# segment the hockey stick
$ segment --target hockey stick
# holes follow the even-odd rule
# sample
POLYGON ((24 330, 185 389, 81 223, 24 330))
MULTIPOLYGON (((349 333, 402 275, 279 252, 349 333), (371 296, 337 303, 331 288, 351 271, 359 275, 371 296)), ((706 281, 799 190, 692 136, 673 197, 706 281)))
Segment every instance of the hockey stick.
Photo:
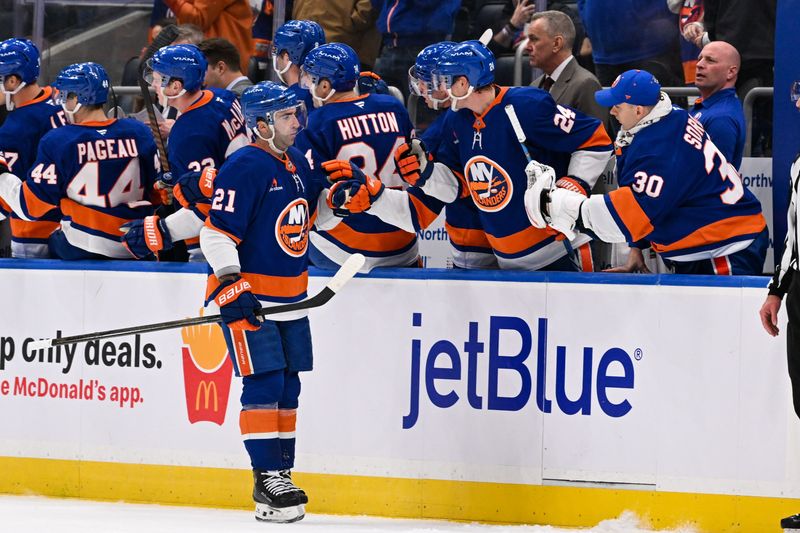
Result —
MULTIPOLYGON (((220 322, 221 314, 211 315, 116 329, 99 332, 52 339, 44 339, 31 342, 28 349, 33 350, 42 349, 67 344, 164 330, 220 322)), ((365 261, 363 254, 353 254, 348 258, 322 290, 312 297, 302 301, 259 309, 255 314, 261 317, 299 310, 316 308, 325 304, 333 298, 347 282, 351 280, 363 265, 365 261)))
MULTIPOLYGON (((504 109, 509 119, 518 141, 525 155, 527 162, 531 162, 532 158, 526 144, 526 137, 512 104, 507 104, 504 109)), ((574 250, 568 238, 564 238, 562 241, 568 253, 573 254, 574 250)))
POLYGON ((150 94, 150 88, 144 78, 144 70, 146 67, 146 63, 159 49, 172 43, 178 36, 178 28, 174 25, 166 25, 152 42, 145 51, 139 65, 138 80, 145 106, 148 115, 150 128, 156 143, 162 172, 168 172, 170 168, 165 147, 164 141, 161 135, 152 98, 150 94))

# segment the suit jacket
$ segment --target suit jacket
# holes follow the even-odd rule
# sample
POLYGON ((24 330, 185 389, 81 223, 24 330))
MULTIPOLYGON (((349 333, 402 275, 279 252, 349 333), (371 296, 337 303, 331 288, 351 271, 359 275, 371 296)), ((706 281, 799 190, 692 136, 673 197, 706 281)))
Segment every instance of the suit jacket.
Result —
MULTIPOLYGON (((564 69, 549 91, 555 102, 576 109, 587 115, 594 117, 602 121, 607 130, 611 135, 609 109, 597 103, 594 97, 594 93, 601 89, 601 85, 596 77, 590 72, 578 64, 574 56, 564 69)), ((534 87, 539 87, 544 76, 540 76, 530 84, 534 87)))
POLYGON ((232 87, 229 90, 234 93, 237 97, 241 97, 242 93, 249 87, 253 86, 253 82, 249 79, 241 79, 232 87))

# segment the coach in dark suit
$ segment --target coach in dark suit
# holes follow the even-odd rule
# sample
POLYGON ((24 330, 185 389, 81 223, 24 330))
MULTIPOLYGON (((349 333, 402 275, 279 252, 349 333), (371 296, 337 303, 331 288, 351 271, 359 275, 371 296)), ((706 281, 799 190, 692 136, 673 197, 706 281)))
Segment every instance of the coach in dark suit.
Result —
POLYGON ((530 85, 548 90, 556 102, 579 110, 602 121, 609 131, 609 110, 595 102, 594 93, 602 88, 600 83, 592 73, 580 66, 572 54, 573 43, 575 39, 575 28, 571 19, 562 12, 553 10, 534 13, 527 30, 528 43, 527 50, 531 66, 542 70, 545 74, 537 79, 530 85))

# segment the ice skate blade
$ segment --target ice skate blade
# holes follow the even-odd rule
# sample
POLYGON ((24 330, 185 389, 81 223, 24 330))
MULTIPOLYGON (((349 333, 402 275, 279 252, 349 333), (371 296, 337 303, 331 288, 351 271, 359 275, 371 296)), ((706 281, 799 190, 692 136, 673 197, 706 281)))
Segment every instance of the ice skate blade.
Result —
POLYGON ((299 521, 303 519, 305 515, 305 505, 292 506, 283 508, 275 508, 263 503, 256 503, 255 516, 256 520, 264 522, 285 523, 291 523, 299 521))

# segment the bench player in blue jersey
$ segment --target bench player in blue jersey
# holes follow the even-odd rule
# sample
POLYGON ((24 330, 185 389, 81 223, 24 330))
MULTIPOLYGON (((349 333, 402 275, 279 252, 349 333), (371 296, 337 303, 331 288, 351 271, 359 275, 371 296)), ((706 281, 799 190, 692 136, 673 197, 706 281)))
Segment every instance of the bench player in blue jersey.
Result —
MULTIPOLYGON (((395 189, 387 189, 367 211, 385 222, 412 232, 428 227, 444 208, 445 214, 445 227, 449 237, 453 265, 458 268, 496 268, 496 259, 480 223, 480 216, 471 198, 460 198, 447 206, 441 201, 423 203, 419 198, 419 188, 411 188, 408 192, 395 189)), ((457 43, 446 41, 428 46, 419 53, 414 64, 409 70, 409 84, 411 92, 424 100, 425 104, 432 110, 442 110, 434 121, 424 132, 422 140, 429 153, 435 158, 441 159, 445 151, 439 149, 445 143, 457 143, 450 122, 454 114, 449 112, 450 100, 446 92, 433 88, 430 75, 442 53, 453 47, 457 43)), ((349 204, 336 206, 343 209, 350 208, 349 204)), ((458 167, 458 163, 454 160, 449 166, 458 167)))
POLYGON ((102 104, 107 101, 109 80, 103 67, 95 63, 80 63, 66 67, 60 72, 54 84, 59 93, 56 100, 64 109, 69 125, 49 131, 40 141, 36 158, 24 182, 0 165, 0 198, 24 220, 36 220, 55 210, 60 210, 62 216, 59 228, 48 239, 51 255, 64 259, 128 258, 129 254, 121 241, 120 226, 134 220, 140 220, 153 212, 153 203, 159 195, 153 191, 158 171, 156 147, 150 131, 145 125, 132 119, 106 119, 102 104))
POLYGON ((326 205, 321 182, 313 179, 304 155, 292 145, 305 120, 304 104, 288 89, 272 82, 262 82, 246 90, 241 97, 248 128, 254 133, 254 143, 237 151, 222 166, 215 180, 210 213, 200 236, 201 247, 213 273, 208 280, 207 298, 219 304, 224 322, 223 330, 236 374, 242 377, 240 429, 253 468, 255 485, 253 491, 257 520, 291 522, 302 519, 308 498, 292 481, 290 471, 294 464, 296 410, 300 391, 300 372, 312 370, 312 347, 307 310, 276 315, 274 320, 260 320, 254 313, 259 307, 303 300, 307 292, 309 231, 312 225, 331 227, 339 222, 326 205))
POLYGON ((416 139, 397 152, 397 164, 406 181, 421 187, 426 193, 450 204, 462 197, 470 197, 479 212, 482 225, 500 268, 530 270, 576 270, 580 268, 577 255, 572 250, 589 242, 590 236, 576 235, 570 243, 559 242, 556 232, 531 227, 524 210, 523 195, 526 188, 529 158, 548 162, 558 169, 559 186, 588 192, 599 177, 612 153, 611 142, 601 122, 564 106, 557 105, 545 90, 525 87, 500 87, 493 84, 495 64, 493 54, 480 41, 467 41, 451 48, 440 57, 432 74, 433 86, 448 92, 453 114, 449 124, 458 142, 444 144, 437 155, 437 163, 416 139), (523 148, 508 115, 507 106, 514 110, 526 139, 523 148))
POLYGON ((318 23, 308 20, 291 20, 282 25, 276 32, 272 44, 272 60, 273 70, 278 76, 281 82, 296 94, 298 98, 304 102, 309 113, 314 109, 313 101, 308 90, 300 87, 300 78, 301 68, 308 53, 319 46, 325 44, 325 34, 323 29, 318 23))
POLYGON ((650 245, 677 274, 757 275, 762 273, 768 240, 768 232, 759 202, 744 185, 738 172, 715 145, 700 123, 685 111, 672 105, 655 78, 648 71, 630 70, 618 77, 611 88, 595 93, 599 103, 610 107, 622 126, 616 141, 619 190, 586 198, 571 191, 553 188, 553 171, 543 166, 525 195, 525 203, 532 225, 541 228, 548 226, 568 234, 575 228, 589 231, 605 242, 623 242, 650 245))
MULTIPOLYGON (((207 69, 207 62, 201 51, 194 45, 174 45, 162 48, 150 59, 146 74, 148 80, 161 86, 170 106, 175 107, 180 113, 171 130, 167 141, 171 180, 183 179, 196 181, 205 168, 219 168, 225 159, 249 142, 240 105, 233 92, 218 89, 203 90, 202 85, 207 69)), ((176 197, 183 207, 166 217, 158 216, 129 226, 124 238, 132 254, 138 258, 148 257, 182 240, 186 241, 190 260, 203 261, 198 237, 209 208, 207 200, 197 198, 183 199, 178 192, 176 197)))
MULTIPOLYGON (((357 95, 354 89, 359 76, 359 58, 349 46, 333 42, 314 49, 307 56, 302 69, 303 82, 310 91, 317 109, 309 118, 309 127, 298 136, 297 146, 305 153, 315 171, 322 171, 322 163, 331 160, 353 162, 368 176, 378 178, 385 187, 403 187, 404 183, 397 173, 393 158, 393 151, 413 137, 413 127, 405 107, 392 96, 377 94, 357 95)), ((358 252, 366 256, 365 271, 380 266, 415 266, 419 262, 416 233, 386 223, 367 213, 358 213, 345 217, 340 225, 328 231, 319 228, 311 234, 310 260, 318 267, 333 269, 342 264, 350 254, 358 252)))
MULTIPOLYGON (((40 57, 37 47, 29 40, 12 38, 0 43, 0 85, 4 94, 6 107, 10 113, 0 127, 0 155, 6 159, 10 171, 21 177, 26 177, 36 157, 37 147, 42 136, 52 129, 64 125, 66 120, 63 110, 52 101, 54 90, 48 86, 41 87, 38 83, 40 57)), ((59 227, 60 212, 53 210, 40 219, 33 221, 24 220, 12 212, 5 210, 5 214, 10 216, 12 237, 11 246, 12 257, 21 258, 49 258, 47 240, 51 233, 59 227)))

